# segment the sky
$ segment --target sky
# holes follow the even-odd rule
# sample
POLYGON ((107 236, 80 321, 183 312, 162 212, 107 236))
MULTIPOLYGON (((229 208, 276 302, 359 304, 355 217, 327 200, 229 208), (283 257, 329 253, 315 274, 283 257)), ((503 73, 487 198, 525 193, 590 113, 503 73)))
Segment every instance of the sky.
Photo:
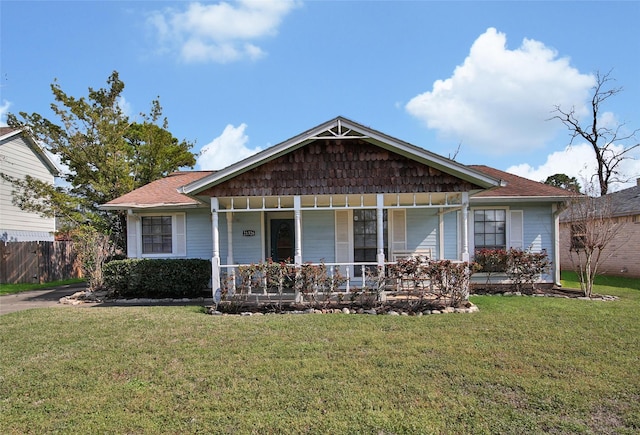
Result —
MULTIPOLYGON (((121 105, 133 120, 150 111, 152 100, 158 96, 173 135, 194 143, 193 151, 198 153, 196 169, 219 169, 341 115, 371 128, 465 164, 483 164, 539 181, 557 173, 567 174, 586 184, 595 170, 595 154, 584 141, 572 140, 568 130, 554 115, 554 107, 575 111, 587 123, 596 72, 611 74, 612 86, 623 88, 600 109, 602 126, 621 126, 623 133, 640 128, 640 1, 497 1, 280 1, 254 0, 231 2, 146 1, 0 1, 0 125, 6 125, 6 113, 34 112, 56 121, 50 109, 53 99, 50 86, 55 80, 69 96, 87 96, 89 88, 104 88, 113 70, 125 84, 121 105)), ((640 173, 640 148, 620 168, 629 181, 612 186, 614 191, 635 185, 640 173)), ((619 148, 640 141, 640 133, 635 141, 616 144, 619 148)))

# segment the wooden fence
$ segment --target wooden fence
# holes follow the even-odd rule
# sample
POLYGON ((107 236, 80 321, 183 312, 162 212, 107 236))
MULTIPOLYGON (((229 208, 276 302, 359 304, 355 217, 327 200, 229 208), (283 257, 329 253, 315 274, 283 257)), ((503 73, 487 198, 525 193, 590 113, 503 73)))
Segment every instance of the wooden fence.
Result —
POLYGON ((55 241, 53 242, 0 242, 0 284, 35 283, 41 283, 80 277, 82 272, 76 263, 76 255, 72 248, 72 242, 66 241, 55 241))

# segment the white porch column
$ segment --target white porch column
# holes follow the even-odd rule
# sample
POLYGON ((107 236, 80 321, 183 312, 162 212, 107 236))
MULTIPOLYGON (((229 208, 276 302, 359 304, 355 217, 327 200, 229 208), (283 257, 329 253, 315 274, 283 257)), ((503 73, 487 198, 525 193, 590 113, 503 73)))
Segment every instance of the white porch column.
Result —
POLYGON ((294 198, 294 208, 295 230, 295 242, 294 261, 295 265, 302 265, 302 242, 301 219, 301 197, 296 195, 294 198))
POLYGON ((217 291, 221 289, 220 278, 220 262, 219 239, 219 228, 218 215, 219 203, 218 198, 211 197, 212 226, 212 239, 213 247, 212 270, 212 289, 214 300, 215 300, 217 291))
POLYGON ((377 230, 377 262, 378 266, 384 267, 385 258, 384 251, 384 218, 383 220, 384 194, 377 194, 376 201, 377 230))
POLYGON ((226 261, 227 265, 234 264, 233 251, 233 240, 232 236, 233 222, 233 212, 228 212, 224 214, 226 214, 227 231, 227 257, 226 261))
POLYGON ((469 196, 468 192, 462 192, 462 215, 463 219, 462 226, 462 260, 467 262, 470 260, 469 249, 469 228, 468 224, 469 200, 469 196))

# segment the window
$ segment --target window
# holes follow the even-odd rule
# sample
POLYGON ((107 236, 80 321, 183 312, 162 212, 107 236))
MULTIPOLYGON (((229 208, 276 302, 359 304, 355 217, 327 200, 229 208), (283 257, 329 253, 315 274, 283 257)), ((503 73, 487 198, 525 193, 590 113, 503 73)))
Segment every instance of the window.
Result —
POLYGON ((579 223, 575 224, 571 224, 571 249, 577 251, 585 248, 586 238, 586 229, 584 223, 579 223))
POLYGON ((475 249, 506 249, 506 210, 502 209, 480 209, 474 211, 474 241, 475 249))
POLYGON ((142 218, 142 254, 171 254, 173 251, 172 220, 172 216, 147 216, 142 218))
MULTIPOLYGON (((354 262, 377 262, 377 209, 358 209, 353 211, 354 262)), ((386 243, 387 245, 387 211, 384 209, 383 219, 384 245, 385 258, 387 254, 386 243)), ((356 267, 355 276, 361 276, 361 269, 356 267)))
MULTIPOLYGON (((377 210, 373 209, 361 209, 353 211, 354 257, 354 262, 377 262, 377 210)), ((387 228, 387 211, 384 209, 383 222, 383 226, 385 247, 386 252, 387 228)))

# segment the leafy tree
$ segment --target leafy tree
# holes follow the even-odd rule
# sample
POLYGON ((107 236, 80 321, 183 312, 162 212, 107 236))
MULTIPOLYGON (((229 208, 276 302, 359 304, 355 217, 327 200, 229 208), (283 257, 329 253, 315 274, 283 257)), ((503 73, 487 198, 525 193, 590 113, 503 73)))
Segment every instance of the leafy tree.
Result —
POLYGON ((581 187, 579 183, 575 177, 570 177, 565 174, 558 173, 550 176, 544 181, 544 185, 545 184, 564 189, 572 192, 579 193, 581 187))
POLYGON ((556 115, 551 118, 560 120, 570 131, 572 145, 576 138, 581 138, 591 145, 596 157, 598 185, 601 195, 608 194, 610 183, 618 181, 627 181, 619 171, 619 166, 624 160, 632 158, 630 152, 640 146, 635 137, 639 129, 628 132, 623 122, 610 127, 605 123, 601 122, 603 113, 602 105, 610 98, 622 92, 622 87, 609 87, 611 80, 610 73, 602 75, 598 72, 596 76, 596 83, 593 89, 593 95, 591 101, 591 113, 588 119, 583 125, 578 118, 573 107, 567 112, 559 106, 554 107, 556 115), (616 150, 616 145, 625 145, 621 151, 616 150))
POLYGON ((169 132, 167 118, 162 119, 162 124, 158 124, 162 116, 162 109, 157 99, 152 102, 150 115, 141 114, 142 122, 132 122, 120 107, 121 97, 125 85, 119 78, 118 72, 114 71, 107 80, 107 87, 96 90, 89 88, 87 97, 77 98, 67 95, 55 80, 51 87, 55 101, 50 107, 57 118, 57 123, 45 118, 37 113, 19 113, 22 120, 10 113, 7 121, 10 126, 26 129, 38 142, 43 143, 69 169, 64 178, 68 186, 52 186, 29 177, 9 180, 14 184, 14 202, 23 209, 36 212, 46 216, 58 216, 70 227, 88 223, 101 232, 112 234, 117 247, 124 248, 126 243, 125 230, 126 216, 122 213, 100 211, 99 206, 154 180, 161 178, 181 167, 194 167, 195 157, 191 150, 193 143, 178 140, 169 132))

